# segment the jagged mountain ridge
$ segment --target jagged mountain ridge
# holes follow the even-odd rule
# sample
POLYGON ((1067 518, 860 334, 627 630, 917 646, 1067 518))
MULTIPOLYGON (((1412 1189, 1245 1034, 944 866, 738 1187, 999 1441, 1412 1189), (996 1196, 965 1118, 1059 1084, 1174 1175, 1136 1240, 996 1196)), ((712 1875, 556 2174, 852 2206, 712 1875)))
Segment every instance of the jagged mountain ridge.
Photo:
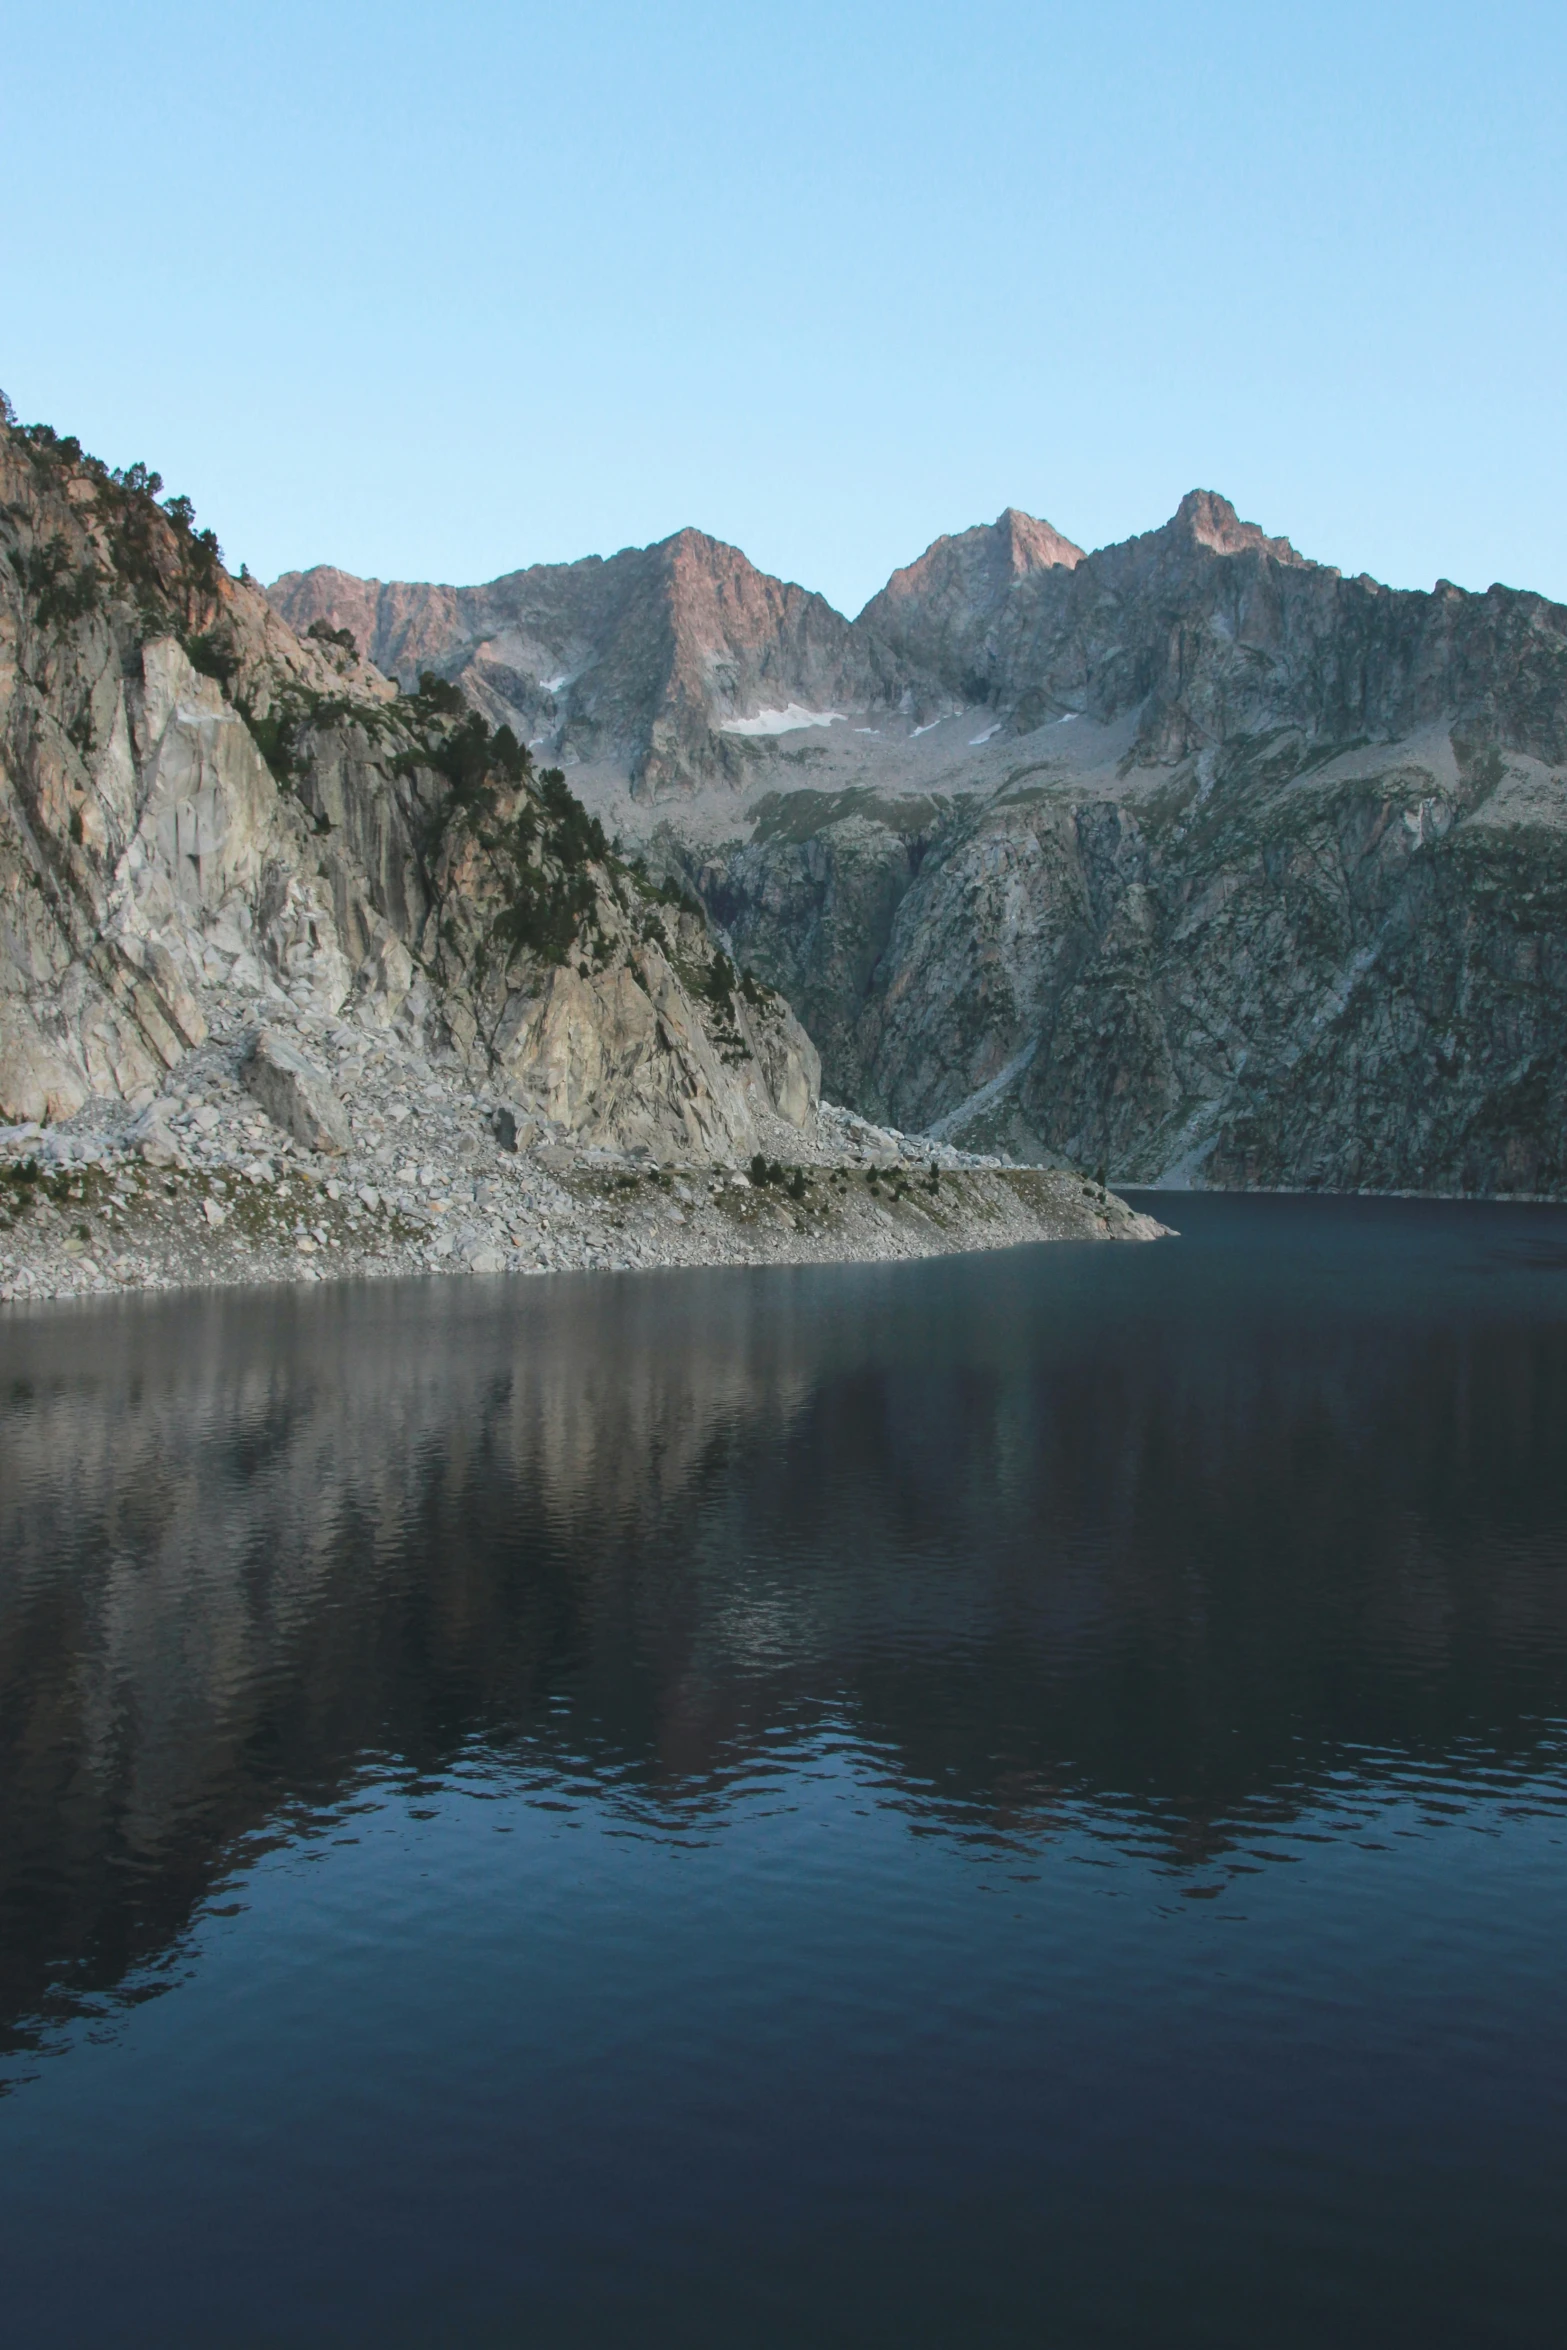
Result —
POLYGON ((283 576, 267 591, 276 610, 302 634, 314 623, 348 629, 379 667, 411 687, 425 667, 461 684, 477 706, 568 764, 619 766, 641 797, 749 776, 746 749, 767 742, 766 718, 899 712, 914 724, 963 694, 977 629, 998 611, 1007 588, 1042 566, 1076 563, 1082 553, 1048 526, 1010 508, 994 525, 938 541, 851 624, 820 596, 758 571, 740 551, 690 528, 648 548, 562 565, 540 565, 467 589, 359 579, 328 566, 283 576))
POLYGON ((1556 760, 1567 746, 1567 710, 1561 661, 1567 614, 1543 597, 1498 586, 1474 596, 1441 581, 1431 592, 1391 590, 1364 576, 1348 579, 1237 519, 1225 500, 1194 491, 1164 528, 1099 552, 1069 573, 1035 574, 1020 582, 999 623, 994 699, 1018 734, 1065 710, 1106 723, 1136 712, 1138 755, 1163 764, 1288 725, 1302 729, 1315 744, 1371 738, 1393 741, 1437 720, 1490 729, 1505 747, 1556 760))
POLYGON ((879 654, 821 597, 761 573, 737 550, 689 529, 655 546, 565 565, 539 565, 472 589, 362 581, 328 567, 284 576, 268 591, 275 609, 302 633, 317 622, 348 629, 382 669, 411 687, 425 668, 460 683, 476 706, 566 764, 618 763, 648 791, 691 786, 725 767, 725 721, 745 718, 780 697, 812 709, 880 703, 897 690, 879 654))
POLYGON ((1312 561, 1246 521, 1215 492, 1192 491, 1163 527, 1089 555, 1036 519, 1008 508, 996 523, 938 540, 848 622, 820 597, 757 571, 739 551, 690 529, 647 549, 525 570, 473 589, 364 581, 328 567, 285 575, 267 591, 275 609, 302 634, 314 621, 349 629, 376 664, 411 687, 423 667, 460 682, 474 703, 570 764, 621 766, 643 799, 716 781, 755 785, 757 755, 799 746, 807 718, 901 717, 911 729, 932 717, 983 708, 1005 736, 1029 734, 1054 717, 1082 714, 1107 724, 1136 708, 1140 750, 1162 761, 1287 722, 1322 740, 1398 736, 1440 717, 1503 725, 1508 746, 1555 758, 1564 728, 1548 600, 1509 589, 1396 591, 1312 561), (1507 684, 1505 712, 1494 687, 1515 660, 1533 667, 1507 684), (760 720, 799 719, 772 732, 760 720))

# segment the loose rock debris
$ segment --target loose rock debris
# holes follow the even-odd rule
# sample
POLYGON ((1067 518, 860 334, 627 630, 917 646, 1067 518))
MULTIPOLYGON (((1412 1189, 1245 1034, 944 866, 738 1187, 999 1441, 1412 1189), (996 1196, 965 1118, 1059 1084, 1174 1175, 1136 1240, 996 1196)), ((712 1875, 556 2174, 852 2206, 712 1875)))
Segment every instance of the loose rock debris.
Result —
POLYGON ((322 1012, 273 1007, 261 1038, 241 1007, 181 1062, 164 1093, 139 1108, 94 1101, 62 1126, 0 1128, 0 1303, 190 1285, 425 1273, 515 1274, 741 1263, 798 1263, 900 1258, 1058 1238, 1151 1238, 1163 1230, 1098 1185, 1070 1172, 1010 1167, 884 1129, 824 1104, 803 1132, 779 1119, 771 1148, 744 1167, 671 1163, 578 1147, 529 1107, 469 1089, 394 1035, 375 1036, 322 1012))

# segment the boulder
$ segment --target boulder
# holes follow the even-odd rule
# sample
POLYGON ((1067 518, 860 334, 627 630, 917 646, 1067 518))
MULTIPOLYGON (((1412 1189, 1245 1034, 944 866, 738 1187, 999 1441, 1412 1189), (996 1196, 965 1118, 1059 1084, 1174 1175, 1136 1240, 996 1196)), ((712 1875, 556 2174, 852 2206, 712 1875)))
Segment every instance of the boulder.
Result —
POLYGON ((172 1166, 180 1162, 182 1156, 178 1140, 170 1124, 167 1105, 160 1101, 153 1103, 130 1130, 142 1158, 149 1165, 161 1168, 172 1166))
POLYGON ((347 1113, 326 1075, 283 1035, 272 1029, 259 1030, 241 1070, 243 1083, 274 1123, 306 1147, 322 1153, 343 1153, 350 1147, 351 1137, 347 1113))

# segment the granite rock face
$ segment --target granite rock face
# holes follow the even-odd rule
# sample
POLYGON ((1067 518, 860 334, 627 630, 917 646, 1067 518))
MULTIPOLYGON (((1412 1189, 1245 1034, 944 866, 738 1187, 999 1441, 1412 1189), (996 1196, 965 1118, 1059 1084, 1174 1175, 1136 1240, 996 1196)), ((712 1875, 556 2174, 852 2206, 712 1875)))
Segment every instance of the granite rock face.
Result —
POLYGON ((822 809, 818 828, 707 850, 695 871, 746 958, 813 1008, 831 1089, 902 1126, 1036 1158, 1061 1156, 1132 1179, 1236 1185, 1548 1193, 1567 1191, 1567 778, 1555 730, 1566 695, 1546 683, 1567 650, 1558 609, 1521 598, 1477 618, 1501 640, 1486 666, 1462 642, 1439 664, 1428 640, 1451 616, 1416 612, 1407 665, 1389 660, 1381 686, 1410 732, 1337 744, 1298 721, 1204 740, 1191 713, 1223 688, 1193 662, 1190 689, 1132 704, 1145 735, 1112 758, 1124 734, 1082 723, 1078 756, 1020 759, 998 787, 956 795, 919 837, 917 871, 898 803, 822 809), (1431 718, 1430 697, 1468 661, 1476 689, 1465 705, 1431 718), (856 933, 879 944, 872 970, 850 970, 832 940, 856 933))
MULTIPOLYGON (((785 1002, 735 969, 699 914, 673 907, 618 862, 557 773, 540 774, 510 734, 495 733, 455 695, 403 697, 348 638, 299 637, 252 585, 228 577, 213 538, 159 503, 142 469, 120 478, 44 428, 0 427, 0 1120, 59 1122, 95 1098, 143 1108, 207 1033, 206 994, 319 1012, 397 1034, 472 1086, 496 1083, 572 1137, 748 1156, 777 1119, 799 1126, 815 1111, 818 1058, 785 1002)), ((273 1117, 317 1148, 341 1147, 331 1107, 281 1046, 254 1062, 255 1084, 273 1117)))

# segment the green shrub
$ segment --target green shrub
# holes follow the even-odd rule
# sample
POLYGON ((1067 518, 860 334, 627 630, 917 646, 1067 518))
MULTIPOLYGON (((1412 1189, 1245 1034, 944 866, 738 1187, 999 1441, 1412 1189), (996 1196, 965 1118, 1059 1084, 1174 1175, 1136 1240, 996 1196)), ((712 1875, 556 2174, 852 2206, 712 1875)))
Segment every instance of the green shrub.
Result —
POLYGON ((287 787, 296 772, 295 734, 297 719, 294 714, 274 705, 264 716, 255 713, 247 701, 240 699, 237 704, 239 712, 274 779, 280 786, 287 787))
POLYGON ((550 824, 550 848, 565 866, 575 866, 591 861, 602 862, 608 855, 608 843, 599 819, 591 816, 571 792, 561 769, 543 770, 538 779, 539 795, 550 824))
POLYGON ((430 716, 460 717, 467 706, 459 687, 432 671, 427 670, 420 673, 415 701, 423 706, 424 713, 430 716))
POLYGON ((35 617, 40 627, 77 620, 98 607, 101 591, 98 575, 89 562, 74 570, 65 540, 58 533, 48 544, 25 555, 13 549, 11 562, 25 590, 35 598, 35 617))
POLYGON ((132 495, 156 499, 163 489, 162 476, 148 469, 144 463, 137 461, 125 469, 112 472, 109 478, 116 485, 132 495))
POLYGON ((495 730, 490 743, 490 755, 493 766, 512 785, 521 784, 531 770, 531 763, 528 753, 518 740, 510 726, 504 723, 495 730))
MULTIPOLYGON (((555 840, 538 806, 526 800, 510 823, 480 833, 480 845, 502 865, 508 903, 492 924, 490 938, 510 954, 524 950, 553 965, 567 963, 584 922, 595 912, 595 891, 591 876, 579 867, 559 863, 555 840)), ((595 934, 595 950, 601 952, 604 940, 595 934)))
POLYGON ((593 907, 592 881, 584 874, 566 873, 552 876, 535 867, 522 867, 514 874, 509 903, 492 924, 491 937, 510 952, 529 951, 549 964, 563 965, 569 958, 580 924, 593 907))
POLYGON ((72 577, 51 582, 38 597, 37 616, 41 625, 73 622, 95 611, 100 600, 100 583, 91 565, 85 564, 72 577))
POLYGON ((336 646, 356 658, 358 653, 357 641, 351 631, 346 628, 335 628, 322 617, 311 622, 305 632, 307 638, 336 646))
POLYGON ((491 769, 489 729, 480 713, 472 712, 448 737, 430 747, 431 764, 446 777, 460 805, 471 805, 477 802, 491 769))
POLYGON ((222 642, 217 633, 209 630, 188 635, 182 639, 183 647, 193 667, 201 674, 208 676, 226 688, 236 673, 239 664, 230 644, 222 642))
POLYGON ((635 881, 642 892, 656 903, 666 905, 692 917, 705 925, 706 917, 705 910, 699 900, 672 877, 667 877, 655 887, 647 877, 645 867, 639 861, 633 869, 635 881))

